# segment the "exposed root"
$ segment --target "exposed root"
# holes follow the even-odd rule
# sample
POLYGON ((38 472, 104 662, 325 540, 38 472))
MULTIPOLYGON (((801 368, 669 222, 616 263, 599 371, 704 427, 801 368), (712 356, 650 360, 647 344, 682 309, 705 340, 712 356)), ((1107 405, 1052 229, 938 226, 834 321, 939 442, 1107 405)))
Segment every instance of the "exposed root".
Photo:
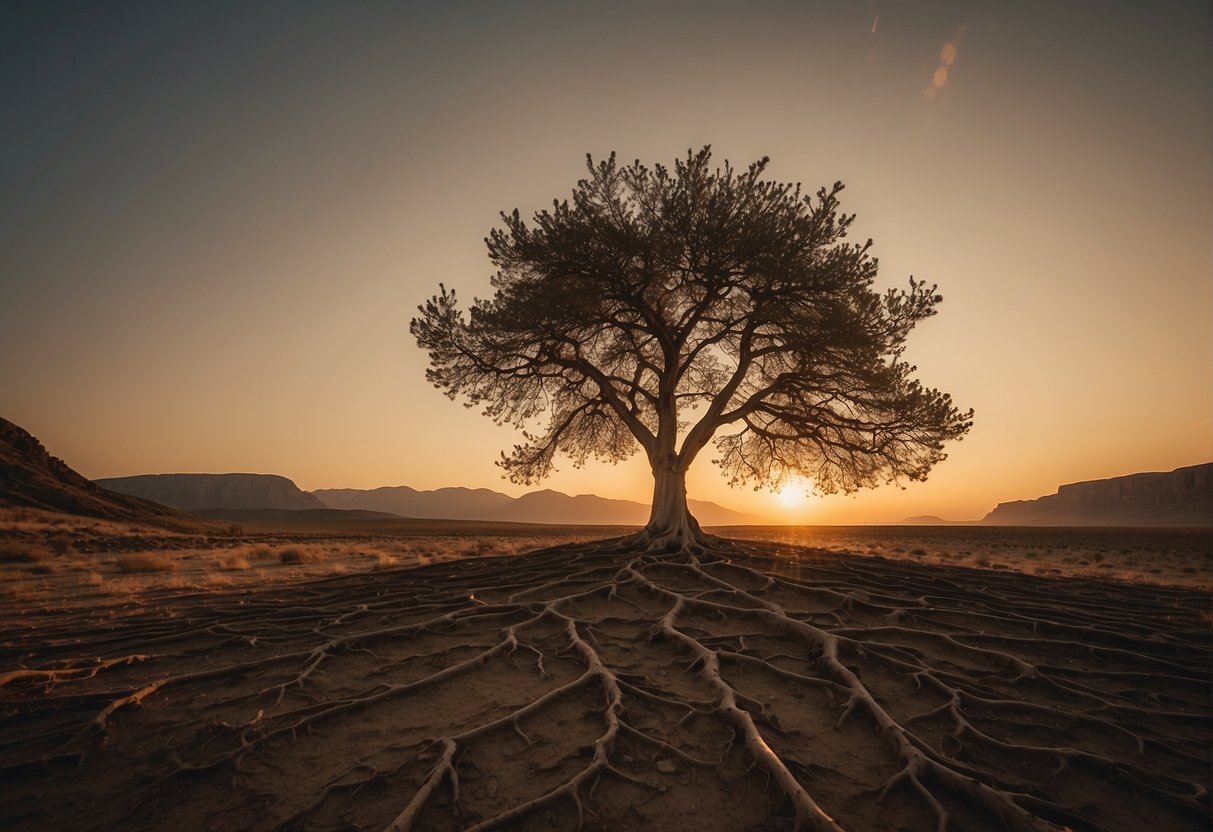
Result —
POLYGON ((1207 596, 939 569, 805 552, 809 560, 774 560, 770 548, 750 553, 697 531, 691 543, 645 534, 599 545, 573 546, 508 561, 487 559, 310 584, 226 606, 199 598, 197 611, 177 622, 138 612, 98 632, 20 633, 4 645, 15 668, 1 673, 0 769, 15 786, 0 801, 0 820, 13 827, 179 828, 221 813, 230 825, 282 828, 500 829, 540 816, 579 828, 652 828, 675 798, 679 815, 730 810, 734 829, 786 822, 814 832, 882 828, 886 812, 906 828, 937 830, 1207 828, 1210 646, 1199 621, 1207 596), (1132 611, 1129 639, 1117 629, 1117 610, 1132 611))

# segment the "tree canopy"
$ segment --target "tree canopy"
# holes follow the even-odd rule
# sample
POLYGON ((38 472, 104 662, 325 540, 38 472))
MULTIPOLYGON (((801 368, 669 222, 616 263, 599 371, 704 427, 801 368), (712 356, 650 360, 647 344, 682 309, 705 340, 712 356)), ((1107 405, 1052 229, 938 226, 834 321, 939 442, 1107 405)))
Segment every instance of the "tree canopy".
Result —
POLYGON ((655 473, 654 507, 647 534, 653 540, 686 544, 700 533, 686 509, 685 471, 713 439, 717 463, 733 483, 773 488, 793 476, 806 477, 823 493, 846 492, 894 481, 923 479, 944 456, 944 442, 962 437, 971 426, 972 411, 960 412, 947 394, 922 386, 903 354, 908 334, 942 301, 934 286, 910 278, 908 290, 875 291, 877 260, 869 254, 872 243, 846 241, 855 216, 839 212, 840 183, 806 195, 800 185, 765 180, 766 157, 739 171, 727 162, 714 168, 707 147, 667 167, 587 160, 588 174, 566 199, 526 220, 515 209, 485 239, 495 273, 491 298, 473 300, 466 314, 446 287, 420 307, 410 331, 431 358, 427 378, 452 398, 461 397, 497 422, 523 429, 525 440, 499 461, 513 481, 527 484, 550 474, 558 451, 579 465, 592 458, 614 463, 642 450, 655 473))

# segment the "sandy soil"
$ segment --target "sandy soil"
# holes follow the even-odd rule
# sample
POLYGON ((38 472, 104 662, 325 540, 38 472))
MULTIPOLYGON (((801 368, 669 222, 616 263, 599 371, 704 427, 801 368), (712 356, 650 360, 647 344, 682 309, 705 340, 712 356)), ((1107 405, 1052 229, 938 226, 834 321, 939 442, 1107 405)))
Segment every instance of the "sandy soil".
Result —
MULTIPOLYGON (((214 535, 181 534, 111 522, 29 510, 0 511, 0 624, 5 607, 50 612, 88 604, 100 608, 142 604, 165 593, 214 592, 406 566, 419 566, 478 556, 514 555, 569 543, 581 543, 629 533, 626 528, 403 520, 395 527, 376 522, 363 528, 326 529, 217 527, 214 535)), ((1123 582, 1213 590, 1213 529, 1093 529, 956 526, 746 526, 709 529, 730 539, 783 543, 776 551, 785 555, 800 547, 925 564, 1005 570, 1050 577, 1085 577, 1123 582)))
POLYGON ((178 534, 159 529, 32 510, 0 511, 0 626, 4 623, 6 608, 26 614, 34 610, 50 614, 69 609, 137 606, 192 592, 224 593, 234 588, 291 583, 306 579, 444 562, 471 557, 513 555, 558 545, 603 539, 630 531, 616 527, 556 526, 452 521, 400 521, 394 529, 375 522, 364 529, 302 529, 295 527, 260 530, 237 526, 212 535, 178 534))
POLYGON ((970 526, 958 524, 941 526, 802 526, 730 527, 715 529, 718 534, 735 539, 777 542, 927 564, 961 566, 1016 571, 1031 575, 1082 577, 1135 583, 1213 589, 1213 530, 1206 528, 1099 528, 970 526))
MULTIPOLYGON (((164 585, 171 572, 103 574, 98 593, 132 578, 124 604, 50 602, 34 594, 20 620, 6 615, 0 652, 0 822, 12 829, 695 829, 936 830, 941 829, 1208 830, 1212 665, 1209 591, 934 564, 907 550, 905 560, 850 555, 777 543, 753 543, 692 557, 646 555, 608 544, 569 545, 528 555, 466 558, 409 569, 391 565, 315 579, 194 589, 164 585)), ((53 583, 72 573, 62 567, 40 577, 53 583)))

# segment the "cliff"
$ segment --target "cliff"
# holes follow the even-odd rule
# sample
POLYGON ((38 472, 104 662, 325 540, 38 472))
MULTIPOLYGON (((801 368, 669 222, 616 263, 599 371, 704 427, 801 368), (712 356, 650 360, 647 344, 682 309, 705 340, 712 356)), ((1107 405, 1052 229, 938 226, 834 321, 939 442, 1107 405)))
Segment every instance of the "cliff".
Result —
POLYGON ((1035 499, 1000 504, 984 518, 983 523, 1001 525, 1141 526, 1213 526, 1213 462, 1162 473, 1142 473, 1108 479, 1062 485, 1055 494, 1035 499))
POLYGON ((210 528, 209 524, 159 504, 104 490, 81 475, 60 459, 50 455, 38 439, 17 425, 0 418, 0 509, 33 509, 77 516, 141 524, 180 531, 195 531, 210 528))
POLYGON ((276 475, 239 473, 217 474, 187 474, 171 473, 100 479, 95 481, 97 485, 114 492, 135 496, 186 511, 225 509, 322 509, 327 507, 317 497, 301 490, 289 479, 276 475))

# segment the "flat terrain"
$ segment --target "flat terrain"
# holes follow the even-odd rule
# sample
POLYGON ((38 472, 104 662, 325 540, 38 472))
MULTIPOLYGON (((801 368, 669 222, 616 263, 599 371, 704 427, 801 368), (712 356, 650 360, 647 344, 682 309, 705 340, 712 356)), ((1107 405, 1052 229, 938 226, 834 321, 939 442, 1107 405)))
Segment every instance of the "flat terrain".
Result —
MULTIPOLYGON (((233 588, 436 563, 469 557, 513 555, 569 543, 582 543, 623 535, 635 529, 617 527, 559 526, 465 521, 364 518, 333 512, 287 512, 292 521, 284 523, 283 512, 239 512, 240 522, 217 523, 211 535, 189 534, 47 512, 0 510, 0 623, 6 608, 55 613, 69 605, 136 606, 187 592, 225 592, 233 588)), ((742 526, 708 529, 730 539, 782 544, 777 553, 801 547, 930 565, 965 566, 1051 577, 1082 577, 1213 591, 1213 529, 1093 529, 957 526, 742 526)))
POLYGON ((730 538, 784 543, 935 565, 970 566, 987 569, 1017 571, 1032 575, 1082 577, 1138 583, 1213 589, 1213 530, 1206 528, 1136 528, 1008 527, 960 524, 940 526, 758 526, 717 528, 713 531, 730 538))
POLYGON ((941 829, 1208 830, 1213 668, 1208 532, 952 528, 748 530, 784 539, 721 545, 702 556, 644 554, 616 544, 582 541, 523 555, 556 528, 427 529, 409 536, 231 531, 230 537, 148 539, 121 528, 63 531, 65 544, 29 516, 7 536, 0 678, 0 826, 16 829, 761 829, 934 830, 941 829))

